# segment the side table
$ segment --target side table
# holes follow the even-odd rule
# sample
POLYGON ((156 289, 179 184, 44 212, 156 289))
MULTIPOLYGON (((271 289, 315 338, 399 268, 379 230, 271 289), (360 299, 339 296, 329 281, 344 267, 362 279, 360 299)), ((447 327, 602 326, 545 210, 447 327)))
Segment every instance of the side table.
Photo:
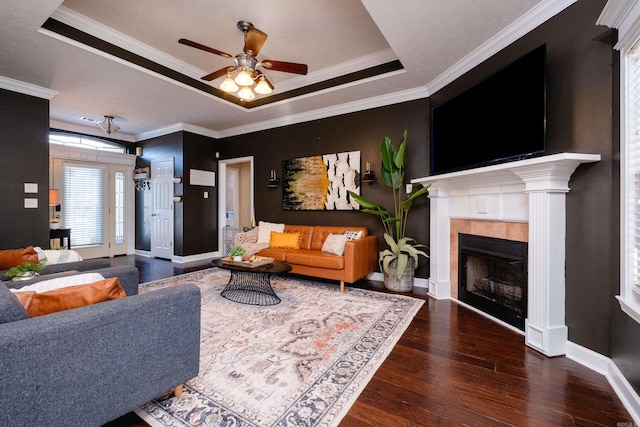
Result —
POLYGON ((66 239, 66 245, 67 249, 71 249, 71 242, 70 238, 71 228, 62 228, 60 229, 50 229, 50 240, 56 239, 60 239, 60 245, 64 248, 65 244, 64 240, 66 239))

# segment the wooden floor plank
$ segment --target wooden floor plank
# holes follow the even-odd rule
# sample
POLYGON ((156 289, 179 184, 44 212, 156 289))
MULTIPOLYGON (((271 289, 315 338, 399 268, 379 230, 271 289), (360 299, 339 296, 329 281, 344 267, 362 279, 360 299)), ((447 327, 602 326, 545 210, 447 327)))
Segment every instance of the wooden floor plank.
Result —
MULTIPOLYGON (((411 295, 426 301, 389 356, 381 366, 340 424, 347 427, 464 425, 485 426, 615 426, 633 422, 614 392, 605 377, 565 357, 549 358, 526 346, 522 335, 452 301, 429 299, 424 289, 416 288, 411 295)), ((209 267, 209 261, 182 266, 167 261, 136 256, 114 257, 112 264, 132 264, 138 266, 142 283, 209 267)), ((142 427, 148 425, 134 414, 128 414, 108 426, 142 427)), ((381 282, 359 281, 355 287, 386 292, 381 282)))

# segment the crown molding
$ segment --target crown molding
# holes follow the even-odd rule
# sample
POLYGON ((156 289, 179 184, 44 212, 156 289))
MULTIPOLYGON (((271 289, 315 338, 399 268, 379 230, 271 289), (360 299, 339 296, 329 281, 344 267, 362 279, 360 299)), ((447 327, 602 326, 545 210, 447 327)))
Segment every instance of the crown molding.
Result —
POLYGON ((234 136, 295 124, 361 111, 414 100, 428 97, 428 93, 425 87, 416 88, 361 100, 343 104, 294 115, 285 116, 277 119, 254 123, 249 125, 226 129, 218 132, 219 138, 234 136))
POLYGON ((608 0, 599 17, 596 22, 597 25, 604 25, 613 28, 621 28, 626 18, 638 4, 638 0, 608 0))
POLYGON ((189 76, 199 78, 207 72, 169 55, 161 51, 100 23, 61 5, 50 17, 79 30, 141 56, 152 61, 189 76))
POLYGON ((150 131, 141 133, 135 136, 136 141, 142 141, 174 133, 183 131, 216 139, 220 139, 220 132, 190 124, 180 122, 182 123, 176 123, 165 127, 150 131))
POLYGON ((576 2, 578 0, 543 0, 524 15, 509 25, 497 34, 482 44, 443 73, 426 85, 429 93, 433 94, 500 51, 576 2))
POLYGON ((609 0, 605 6, 601 14, 596 22, 596 24, 618 29, 619 39, 614 48, 618 50, 628 50, 632 49, 640 37, 640 3, 636 0, 609 0))
MULTIPOLYGON (((361 70, 373 67, 393 61, 398 60, 397 56, 391 48, 383 50, 332 66, 328 67, 309 73, 304 76, 296 76, 277 83, 277 88, 278 92, 284 92, 328 80, 361 70)), ((360 80, 352 83, 362 82, 364 80, 360 80)), ((388 76, 388 73, 381 76, 388 76)))
POLYGON ((3 89, 48 100, 51 100, 58 92, 50 89, 28 83, 6 77, 0 76, 0 89, 3 89))
POLYGON ((53 129, 56 129, 88 135, 95 136, 99 138, 107 138, 125 142, 136 142, 136 138, 134 136, 120 132, 113 133, 106 136, 105 133, 96 126, 88 126, 75 124, 58 120, 50 119, 49 127, 53 129))

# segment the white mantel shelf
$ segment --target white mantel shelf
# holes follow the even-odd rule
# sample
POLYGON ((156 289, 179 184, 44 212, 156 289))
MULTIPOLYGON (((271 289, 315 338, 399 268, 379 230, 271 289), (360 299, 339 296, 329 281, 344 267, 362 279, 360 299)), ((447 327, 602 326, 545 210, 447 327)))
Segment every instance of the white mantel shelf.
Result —
POLYGON ((569 178, 580 164, 600 161, 601 156, 593 154, 561 153, 457 172, 414 179, 410 183, 429 186, 430 210, 430 250, 431 254, 429 288, 429 294, 435 298, 451 298, 450 257, 450 219, 457 218, 528 222, 528 295, 527 318, 525 322, 525 338, 526 344, 548 356, 566 355, 568 332, 565 322, 565 276, 566 194, 569 190, 569 178))
POLYGON ((530 182, 544 180, 554 180, 568 178, 579 164, 599 161, 602 156, 593 154, 565 153, 538 157, 456 172, 413 179, 410 183, 415 184, 438 186, 442 189, 462 189, 518 185, 524 182, 523 175, 528 177, 530 182), (569 176, 565 176, 570 169, 569 176))

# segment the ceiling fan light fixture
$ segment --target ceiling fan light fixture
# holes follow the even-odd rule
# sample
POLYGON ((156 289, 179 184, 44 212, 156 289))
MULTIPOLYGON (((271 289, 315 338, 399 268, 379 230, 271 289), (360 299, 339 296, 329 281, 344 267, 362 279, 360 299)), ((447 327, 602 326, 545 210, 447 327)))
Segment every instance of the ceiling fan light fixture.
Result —
POLYGON ((226 92, 231 92, 229 93, 237 92, 239 88, 229 74, 228 74, 225 80, 221 83, 220 88, 222 90, 226 92))
POLYGON ((250 87, 246 86, 241 89, 240 90, 237 95, 242 99, 245 100, 250 100, 255 98, 255 94, 253 92, 250 87))
POLYGON ((252 86, 254 83, 253 79, 251 76, 245 69, 242 69, 235 78, 234 81, 240 86, 247 86, 245 87, 252 86))
POLYGON ((95 124, 101 129, 108 134, 111 134, 116 132, 121 128, 115 124, 113 122, 114 117, 112 116, 104 116, 104 121, 95 124))
POLYGON ((255 92, 263 95, 270 94, 272 91, 271 87, 268 84, 263 76, 261 76, 259 81, 257 85, 254 89, 255 92))

